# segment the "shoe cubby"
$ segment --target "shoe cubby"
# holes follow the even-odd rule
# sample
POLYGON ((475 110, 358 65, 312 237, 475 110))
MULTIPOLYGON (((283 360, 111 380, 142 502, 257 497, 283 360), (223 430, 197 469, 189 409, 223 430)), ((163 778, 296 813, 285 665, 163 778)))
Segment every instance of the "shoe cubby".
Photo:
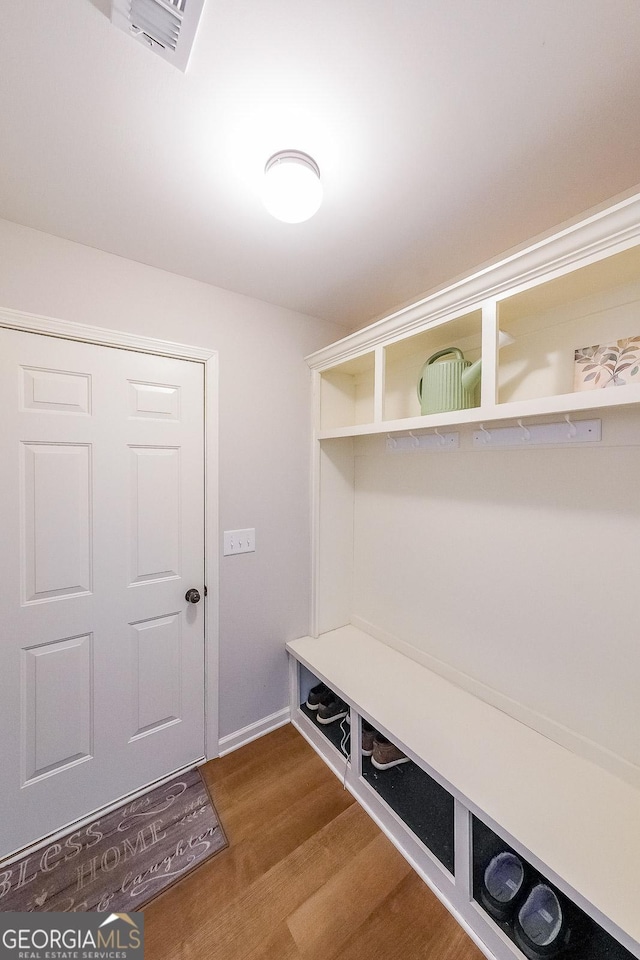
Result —
POLYGON ((449 873, 454 874, 454 797, 411 760, 382 770, 375 767, 370 756, 362 756, 362 778, 394 812, 421 843, 431 851, 449 873))
MULTIPOLYGON (((299 681, 300 703, 299 708, 301 713, 326 740, 345 759, 350 759, 350 729, 348 708, 345 716, 338 716, 336 720, 327 718, 329 722, 320 722, 319 713, 319 708, 313 710, 307 703, 311 691, 320 686, 321 681, 303 666, 299 664, 299 681)), ((340 699, 336 694, 336 700, 340 699)))
MULTIPOLYGON (((584 960, 633 960, 633 955, 562 893, 539 871, 479 819, 473 816, 472 824, 473 898, 478 905, 529 960, 568 955, 584 960), (551 916, 557 902, 560 906, 566 927, 571 929, 568 947, 555 949, 553 941, 555 915, 551 916), (525 922, 540 944, 531 946, 527 941, 522 948, 522 924, 519 925, 518 916, 525 909, 525 922), (547 888, 552 892, 547 894, 548 904, 542 894, 535 903, 533 890, 537 887, 547 888), (485 882, 485 877, 491 864, 492 868, 485 882)), ((560 931, 558 941, 564 935, 560 931)))
POLYGON ((320 380, 320 429, 325 430, 348 427, 372 423, 374 418, 374 403, 375 355, 373 351, 337 365, 321 373, 320 380))
MULTIPOLYGON (((421 406, 418 396, 418 382, 426 362, 435 354, 450 348, 462 351, 465 360, 473 362, 481 357, 482 323, 482 310, 477 310, 427 329, 413 336, 399 340, 386 346, 384 353, 385 362, 384 381, 384 421, 405 419, 422 415, 421 406)), ((478 374, 473 396, 473 407, 480 403, 480 378, 478 374)), ((454 359, 456 355, 452 354, 442 360, 454 359)))

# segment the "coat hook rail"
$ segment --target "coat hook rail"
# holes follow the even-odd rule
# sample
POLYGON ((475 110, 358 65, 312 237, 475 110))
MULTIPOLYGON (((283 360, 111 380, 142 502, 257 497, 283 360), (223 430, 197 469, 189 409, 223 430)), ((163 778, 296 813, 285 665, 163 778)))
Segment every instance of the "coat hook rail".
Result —
POLYGON ((387 435, 386 444, 387 452, 414 451, 445 451, 457 449, 459 445, 459 432, 440 433, 437 429, 432 433, 415 434, 412 430, 407 435, 397 436, 387 435))
POLYGON ((566 416, 563 422, 524 425, 520 418, 517 422, 518 426, 497 426, 488 431, 483 425, 473 433, 473 448, 516 446, 522 447, 523 443, 529 445, 544 445, 593 442, 601 441, 601 419, 572 421, 566 416))

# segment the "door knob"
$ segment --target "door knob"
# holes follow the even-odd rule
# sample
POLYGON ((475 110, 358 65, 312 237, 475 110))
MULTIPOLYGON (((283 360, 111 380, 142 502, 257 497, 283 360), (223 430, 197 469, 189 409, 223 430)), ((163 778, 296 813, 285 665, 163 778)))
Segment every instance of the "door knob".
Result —
POLYGON ((185 595, 185 599, 187 602, 195 604, 199 602, 201 598, 199 591, 194 588, 192 588, 187 591, 185 595))

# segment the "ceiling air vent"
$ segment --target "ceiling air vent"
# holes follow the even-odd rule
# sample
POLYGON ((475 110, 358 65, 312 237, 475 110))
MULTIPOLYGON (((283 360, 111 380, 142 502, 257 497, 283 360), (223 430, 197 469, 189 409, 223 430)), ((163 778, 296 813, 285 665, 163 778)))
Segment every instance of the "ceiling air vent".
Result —
POLYGON ((184 72, 186 70, 205 0, 112 0, 111 22, 184 72))

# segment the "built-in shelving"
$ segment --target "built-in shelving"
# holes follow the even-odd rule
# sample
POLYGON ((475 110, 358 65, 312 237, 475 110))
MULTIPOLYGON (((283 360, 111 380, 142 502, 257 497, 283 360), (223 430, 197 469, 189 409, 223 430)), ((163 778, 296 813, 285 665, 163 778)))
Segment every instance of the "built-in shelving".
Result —
POLYGON ((640 380, 584 390, 576 379, 576 350, 640 336, 640 194, 595 212, 309 356, 314 392, 313 636, 288 644, 292 667, 292 714, 294 722, 491 958, 523 960, 518 948, 473 899, 472 815, 519 852, 633 956, 640 957, 640 830, 640 758, 636 684, 640 664, 630 611, 637 589, 637 544, 640 522, 634 480, 640 471, 640 380), (356 750, 347 762, 298 705, 304 669, 335 688, 351 707, 352 732, 362 716, 401 746, 417 769, 454 800, 454 858, 434 854, 415 820, 382 789, 356 750), (416 387, 426 360, 446 347, 457 347, 470 362, 482 360, 482 375, 471 408, 422 415, 416 387), (451 437, 442 445, 419 437, 437 432, 451 437), (492 444, 472 435, 494 433, 492 444))
MULTIPOLYGON (((320 378, 320 414, 316 431, 318 439, 324 439, 396 432, 541 415, 595 410, 640 402, 640 384, 630 384, 576 393, 574 386, 574 364, 576 349, 640 335, 640 245, 636 245, 567 272, 493 299, 479 299, 474 310, 431 317, 426 310, 422 325, 412 320, 410 333, 397 332, 386 342, 372 326, 370 349, 335 365, 331 362, 335 346, 315 354, 307 359, 320 378), (470 362, 483 357, 482 387, 478 390, 477 405, 468 409, 422 416, 416 388, 423 365, 432 354, 448 346, 460 348, 470 362), (514 341, 498 350, 498 330, 510 335, 514 341)), ((364 335, 358 337, 360 349, 364 335)))

